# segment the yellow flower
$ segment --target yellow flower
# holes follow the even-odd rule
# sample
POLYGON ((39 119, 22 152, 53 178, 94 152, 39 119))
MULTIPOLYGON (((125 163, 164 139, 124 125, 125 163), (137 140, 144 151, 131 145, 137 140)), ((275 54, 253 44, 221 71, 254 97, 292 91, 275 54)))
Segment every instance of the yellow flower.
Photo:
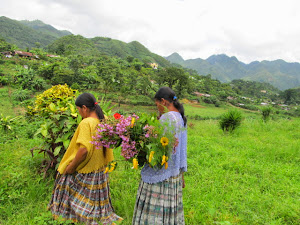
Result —
POLYGON ((153 151, 151 151, 149 157, 149 163, 151 163, 153 156, 155 152, 153 151))
POLYGON ((105 172, 104 173, 110 172, 109 171, 109 167, 106 167, 105 172))
POLYGON ((168 159, 168 157, 164 155, 162 157, 162 161, 161 165, 165 165, 163 164, 167 163, 168 159))
POLYGON ((133 167, 134 169, 138 169, 138 164, 139 166, 138 161, 135 157, 133 160, 133 167))
POLYGON ((166 163, 166 156, 164 155, 163 154, 161 166, 162 165, 166 163))
POLYGON ((113 165, 109 170, 108 172, 112 172, 115 168, 113 165))
POLYGON ((136 120, 134 117, 133 117, 131 121, 131 126, 130 126, 132 129, 136 120))
POLYGON ((168 167, 168 162, 166 162, 165 165, 165 169, 169 168, 168 167))
POLYGON ((167 146, 169 143, 169 139, 166 137, 162 137, 160 140, 161 143, 163 147, 167 146))

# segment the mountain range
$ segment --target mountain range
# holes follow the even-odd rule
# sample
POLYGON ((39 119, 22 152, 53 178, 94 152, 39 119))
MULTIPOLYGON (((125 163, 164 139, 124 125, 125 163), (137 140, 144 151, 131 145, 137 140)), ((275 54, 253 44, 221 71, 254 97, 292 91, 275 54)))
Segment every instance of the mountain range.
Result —
POLYGON ((72 54, 103 54, 125 58, 129 56, 148 62, 156 62, 162 67, 170 67, 172 62, 181 66, 192 69, 196 71, 201 75, 206 75, 210 74, 213 78, 217 79, 223 82, 229 82, 236 79, 264 82, 269 83, 278 88, 283 90, 300 86, 300 63, 289 63, 282 60, 268 61, 255 61, 248 64, 241 62, 235 57, 230 57, 226 55, 213 55, 206 59, 200 59, 202 58, 184 60, 177 52, 167 57, 163 57, 150 51, 140 43, 136 41, 128 43, 106 37, 85 38, 79 35, 73 35, 71 32, 58 30, 52 26, 44 23, 40 20, 30 21, 25 20, 19 21, 2 16, 0 19, 0 37, 6 41, 17 46, 22 49, 30 49, 36 47, 44 48, 51 52, 55 51, 59 48, 67 50, 72 54))
POLYGON ((37 20, 33 21, 27 21, 25 20, 21 21, 13 20, 3 16, 0 16, 0 36, 8 42, 16 45, 20 48, 27 49, 25 48, 40 47, 45 47, 51 43, 55 40, 63 36, 73 34, 68 31, 60 31, 56 29, 52 26, 46 24, 41 21, 37 20))
POLYGON ((246 64, 240 61, 235 57, 230 57, 224 54, 217 55, 213 55, 206 59, 200 59, 202 58, 184 60, 178 53, 174 53, 169 56, 165 57, 169 62, 178 64, 184 67, 196 70, 200 75, 206 75, 210 74, 214 78, 219 80, 223 82, 229 82, 236 79, 239 79, 269 83, 278 88, 283 90, 300 86, 300 63, 288 63, 281 59, 273 61, 256 61, 246 64))

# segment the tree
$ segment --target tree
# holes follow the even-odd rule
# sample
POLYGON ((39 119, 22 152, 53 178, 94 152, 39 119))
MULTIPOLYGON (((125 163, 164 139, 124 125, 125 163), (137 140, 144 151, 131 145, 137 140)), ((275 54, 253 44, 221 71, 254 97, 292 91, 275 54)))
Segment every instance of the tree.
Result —
POLYGON ((290 104, 294 102, 295 102, 295 101, 297 97, 296 94, 297 96, 296 90, 294 89, 288 89, 284 91, 283 94, 284 101, 286 104, 290 104))
POLYGON ((97 67, 96 72, 103 82, 102 88, 103 88, 106 97, 107 92, 118 83, 121 82, 117 79, 116 78, 118 71, 119 73, 119 69, 118 65, 115 64, 108 59, 110 58, 102 57, 97 63, 97 67))
POLYGON ((36 48, 40 48, 41 47, 41 43, 39 42, 35 42, 35 46, 36 48))

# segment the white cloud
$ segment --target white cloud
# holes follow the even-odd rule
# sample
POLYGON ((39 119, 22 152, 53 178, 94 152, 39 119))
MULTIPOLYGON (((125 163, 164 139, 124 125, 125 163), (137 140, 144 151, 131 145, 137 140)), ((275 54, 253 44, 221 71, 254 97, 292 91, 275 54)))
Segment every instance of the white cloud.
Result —
POLYGON ((296 23, 300 18, 298 11, 300 2, 293 0, 280 0, 276 1, 266 0, 246 0, 242 1, 238 0, 156 0, 88 0, 84 1, 76 0, 33 0, 29 1, 15 0, 0 0, 0 15, 19 20, 26 19, 30 20, 39 19, 60 29, 66 29, 75 34, 80 34, 87 37, 104 36, 127 42, 138 40, 150 50, 165 57, 176 51, 186 59, 191 58, 206 58, 213 54, 219 54, 224 53, 230 56, 235 56, 240 60, 246 62, 265 59, 270 60, 281 58, 288 61, 300 61, 300 47, 299 42, 300 23, 296 23))

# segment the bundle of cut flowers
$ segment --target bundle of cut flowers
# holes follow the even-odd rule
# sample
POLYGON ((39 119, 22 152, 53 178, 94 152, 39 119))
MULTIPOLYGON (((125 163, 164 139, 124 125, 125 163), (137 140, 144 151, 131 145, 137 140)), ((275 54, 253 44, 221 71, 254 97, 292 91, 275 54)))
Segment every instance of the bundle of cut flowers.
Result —
MULTIPOLYGON (((156 115, 142 114, 136 115, 136 114, 125 116, 115 113, 114 115, 106 118, 104 122, 102 122, 98 125, 96 135, 93 137, 94 141, 92 142, 98 149, 101 146, 114 149, 114 151, 119 151, 125 160, 133 164, 133 168, 143 167, 146 163, 155 169, 159 169, 163 168, 167 169, 170 156, 174 147, 175 139, 172 129, 167 127, 170 124, 164 124, 157 120, 156 115)), ((116 162, 112 162, 106 169, 106 172, 110 172, 114 170, 116 166, 116 162)))

